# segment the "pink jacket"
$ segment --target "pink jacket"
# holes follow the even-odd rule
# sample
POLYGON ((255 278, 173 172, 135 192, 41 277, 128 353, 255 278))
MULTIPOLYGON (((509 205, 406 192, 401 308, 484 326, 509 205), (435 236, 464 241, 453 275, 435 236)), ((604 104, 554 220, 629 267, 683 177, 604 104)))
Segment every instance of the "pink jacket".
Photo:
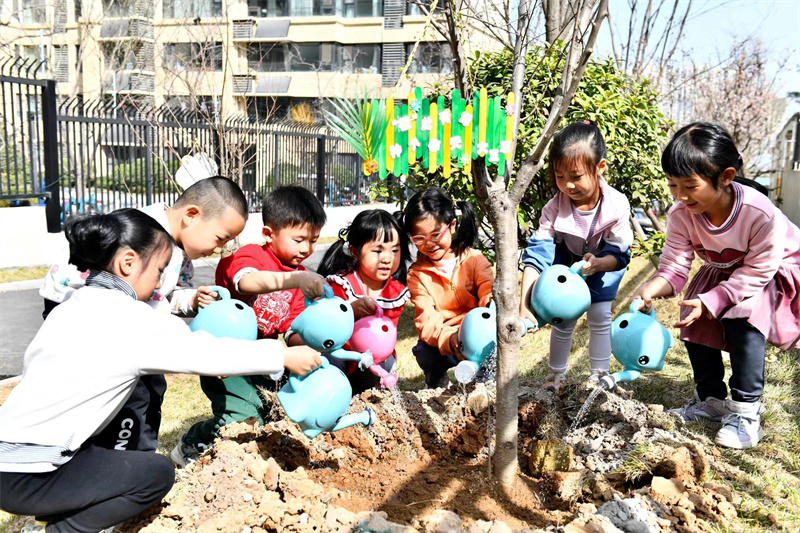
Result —
POLYGON ((683 203, 679 203, 670 210, 665 244, 660 260, 660 266, 657 275, 668 281, 673 288, 673 294, 679 294, 686 283, 695 253, 706 262, 717 268, 731 272, 730 278, 698 296, 715 317, 725 310, 762 291, 775 276, 781 265, 800 265, 800 229, 789 221, 783 213, 772 204, 768 198, 752 188, 733 183, 736 196, 733 210, 727 221, 719 228, 712 227, 704 215, 692 215, 683 203))

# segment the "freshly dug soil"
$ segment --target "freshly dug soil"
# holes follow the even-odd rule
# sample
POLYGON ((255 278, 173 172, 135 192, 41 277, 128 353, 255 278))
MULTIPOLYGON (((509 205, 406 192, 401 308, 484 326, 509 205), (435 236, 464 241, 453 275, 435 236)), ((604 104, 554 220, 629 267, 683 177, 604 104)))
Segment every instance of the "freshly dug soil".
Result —
POLYGON ((261 428, 247 422, 226 427, 222 438, 197 463, 178 473, 178 481, 161 506, 125 524, 122 531, 223 531, 253 533, 268 531, 467 531, 472 532, 541 531, 562 525, 565 532, 696 532, 736 520, 738 498, 726 488, 707 483, 711 469, 723 477, 729 468, 717 461, 714 448, 680 432, 658 406, 648 406, 619 394, 599 392, 581 424, 570 430, 577 412, 592 390, 574 386, 558 394, 521 387, 519 427, 520 472, 511 490, 492 481, 489 458, 493 450, 494 384, 472 384, 466 387, 410 392, 368 391, 354 399, 349 412, 358 412, 368 407, 376 412, 378 421, 369 429, 358 426, 308 439, 293 422, 286 420, 276 400, 272 422, 261 428))

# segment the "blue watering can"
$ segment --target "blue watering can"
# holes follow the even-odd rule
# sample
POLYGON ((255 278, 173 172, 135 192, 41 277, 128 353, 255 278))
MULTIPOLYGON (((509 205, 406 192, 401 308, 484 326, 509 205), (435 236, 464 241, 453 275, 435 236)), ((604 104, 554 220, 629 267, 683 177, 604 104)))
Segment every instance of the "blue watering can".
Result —
POLYGON ((600 386, 607 390, 613 390, 619 382, 632 381, 638 378, 644 370, 659 371, 663 368, 667 351, 674 345, 674 340, 671 334, 656 318, 655 310, 651 309, 647 314, 639 312, 642 302, 640 298, 631 303, 629 311, 619 316, 613 321, 611 331, 611 343, 612 353, 619 363, 623 365, 624 370, 613 374, 607 374, 601 377, 600 386))
POLYGON ((531 291, 530 304, 531 309, 538 322, 538 327, 548 324, 555 325, 576 320, 586 312, 591 304, 591 295, 581 270, 587 261, 578 261, 568 268, 564 265, 552 265, 544 269, 531 291))
POLYGON ((256 316, 252 308, 240 301, 231 298, 230 292, 225 287, 214 286, 210 287, 220 295, 220 299, 199 310, 197 315, 190 324, 190 330, 195 331, 202 330, 220 338, 226 337, 243 340, 256 340, 258 332, 256 316))
POLYGON ((304 376, 290 375, 288 382, 276 395, 288 417, 300 426, 307 437, 313 438, 325 431, 337 431, 359 423, 369 427, 377 420, 375 413, 369 409, 356 414, 345 415, 350 405, 352 389, 346 375, 323 357, 320 367, 304 376))
MULTIPOLYGON (((474 380, 476 374, 487 358, 497 348, 496 309, 493 301, 489 307, 480 307, 473 309, 466 314, 459 328, 459 349, 465 360, 458 363, 454 371, 456 380, 460 383, 468 383, 474 380)), ((523 337, 528 330, 536 327, 529 320, 522 320, 523 337)))
POLYGON ((331 287, 324 286, 325 296, 314 300, 305 297, 305 310, 293 320, 291 326, 292 330, 299 334, 305 345, 342 360, 349 360, 358 361, 360 369, 365 369, 373 365, 373 359, 369 351, 363 353, 341 349, 353 334, 354 324, 354 314, 351 306, 341 298, 334 296, 331 287))

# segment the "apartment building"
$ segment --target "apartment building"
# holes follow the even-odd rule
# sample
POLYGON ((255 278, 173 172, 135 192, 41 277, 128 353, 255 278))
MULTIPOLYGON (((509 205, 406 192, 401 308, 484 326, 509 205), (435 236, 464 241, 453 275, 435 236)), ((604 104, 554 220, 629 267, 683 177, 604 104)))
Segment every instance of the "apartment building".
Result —
MULTIPOLYGON (((121 102, 128 100, 144 101, 157 108, 165 105, 180 109, 200 108, 222 118, 240 113, 258 117, 313 119, 321 99, 337 96, 351 97, 366 90, 376 95, 405 97, 412 88, 441 80, 451 69, 450 51, 443 38, 427 23, 416 0, 412 4, 404 0, 3 0, 0 9, 0 55, 41 60, 47 76, 56 78, 60 97, 121 102), (398 86, 402 69, 413 52, 407 78, 398 86)), ((488 35, 477 27, 469 29, 464 42, 473 49, 489 49, 496 46, 488 35)))

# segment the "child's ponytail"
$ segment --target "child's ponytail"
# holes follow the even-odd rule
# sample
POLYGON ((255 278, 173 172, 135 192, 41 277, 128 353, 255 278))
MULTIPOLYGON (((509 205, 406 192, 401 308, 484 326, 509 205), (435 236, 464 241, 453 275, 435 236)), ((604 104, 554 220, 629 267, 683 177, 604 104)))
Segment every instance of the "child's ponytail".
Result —
POLYGON ((461 218, 458 224, 456 233, 453 237, 451 247, 455 250, 456 255, 460 255, 464 250, 475 245, 477 234, 477 223, 473 208, 470 203, 463 201, 457 201, 457 205, 461 213, 461 218))
POLYGON ((332 244, 325 254, 317 270, 318 275, 326 276, 336 274, 347 274, 356 270, 357 266, 357 261, 350 255, 349 245, 347 241, 349 227, 340 229, 338 233, 338 238, 336 242, 332 244))
POLYGON ((129 248, 138 253, 146 266, 157 251, 169 249, 173 240, 160 224, 148 215, 138 210, 125 208, 111 213, 72 218, 66 223, 65 234, 69 244, 70 254, 69 262, 75 265, 80 270, 107 270, 117 252, 123 248, 129 248))

